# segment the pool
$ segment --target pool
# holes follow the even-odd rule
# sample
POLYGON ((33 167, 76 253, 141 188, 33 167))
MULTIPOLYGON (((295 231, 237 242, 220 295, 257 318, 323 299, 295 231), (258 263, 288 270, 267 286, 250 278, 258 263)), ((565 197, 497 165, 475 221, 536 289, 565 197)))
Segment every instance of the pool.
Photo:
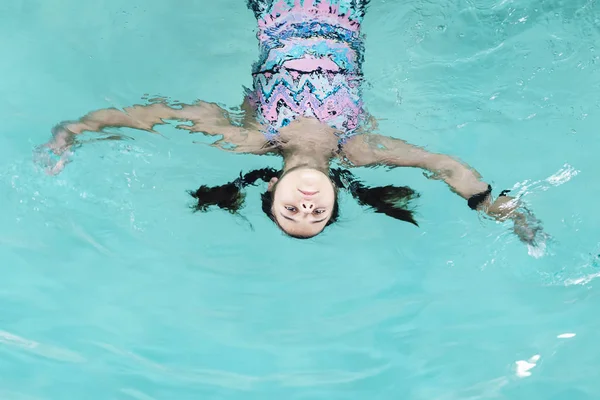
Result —
POLYGON ((158 135, 121 131, 133 139, 91 144, 78 148, 74 161, 57 177, 48 177, 32 163, 32 148, 48 139, 53 124, 78 117, 93 109, 137 104, 145 94, 188 102, 200 98, 234 107, 241 103, 243 85, 251 86, 250 66, 257 56, 253 16, 241 0, 163 2, 146 0, 85 2, 74 0, 21 0, 0 3, 0 194, 0 398, 4 400, 61 399, 543 399, 596 399, 600 396, 598 330, 600 254, 597 163, 600 116, 600 5, 594 0, 544 1, 372 1, 363 27, 366 35, 365 99, 382 132, 437 151, 455 155, 477 168, 496 187, 521 192, 552 238, 544 249, 533 252, 511 235, 507 226, 480 219, 440 182, 423 179, 420 170, 357 170, 371 184, 401 183, 419 190, 419 228, 367 212, 346 196, 341 199, 342 221, 314 240, 298 241, 284 237, 259 210, 258 187, 250 189, 243 215, 235 218, 223 212, 191 214, 188 189, 225 182, 242 170, 278 165, 277 158, 227 155, 203 144, 206 140, 162 125, 158 135))

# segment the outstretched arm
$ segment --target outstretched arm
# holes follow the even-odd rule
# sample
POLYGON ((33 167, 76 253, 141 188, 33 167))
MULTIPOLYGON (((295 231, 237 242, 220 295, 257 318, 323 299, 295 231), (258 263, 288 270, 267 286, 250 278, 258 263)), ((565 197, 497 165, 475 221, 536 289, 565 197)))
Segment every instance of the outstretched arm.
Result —
POLYGON ((249 153, 263 153, 268 151, 265 147, 266 141, 260 131, 260 126, 252 123, 250 118, 246 118, 243 125, 239 126, 233 124, 226 111, 213 103, 201 102, 189 105, 170 106, 162 102, 148 105, 137 105, 121 110, 114 108, 93 111, 76 121, 63 122, 54 127, 52 140, 43 146, 60 158, 53 167, 53 173, 59 172, 68 161, 68 155, 77 136, 84 132, 101 132, 107 128, 130 128, 153 132, 156 125, 164 124, 171 120, 190 123, 190 125, 179 125, 178 128, 185 129, 194 132, 201 132, 208 135, 219 135, 223 137, 214 145, 219 145, 223 142, 230 144, 229 151, 249 153))
POLYGON ((524 213, 517 211, 521 206, 516 199, 508 196, 503 193, 493 201, 490 185, 482 180, 481 175, 473 168, 447 155, 432 153, 401 140, 384 136, 372 134, 355 135, 348 140, 343 149, 343 154, 348 162, 354 166, 366 166, 379 165, 420 168, 430 172, 430 179, 437 179, 445 181, 453 191, 468 201, 468 205, 472 208, 483 212, 499 221, 510 219, 515 223, 514 230, 521 240, 529 244, 535 244, 536 234, 541 231, 538 221, 528 212, 524 213))

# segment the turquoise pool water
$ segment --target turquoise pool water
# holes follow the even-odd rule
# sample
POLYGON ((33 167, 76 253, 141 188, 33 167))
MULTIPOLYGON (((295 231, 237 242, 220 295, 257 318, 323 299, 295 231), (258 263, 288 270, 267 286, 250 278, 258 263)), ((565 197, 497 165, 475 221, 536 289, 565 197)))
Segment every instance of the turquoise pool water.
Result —
POLYGON ((48 139, 52 125, 102 107, 122 107, 138 102, 145 93, 187 102, 199 98, 234 106, 241 104, 242 85, 250 86, 250 66, 257 56, 253 17, 241 0, 160 2, 152 1, 19 0, 0 4, 0 309, 0 399, 5 400, 60 399, 444 399, 597 399, 600 395, 600 348, 597 344, 600 264, 598 163, 600 114, 600 5, 594 0, 544 1, 373 1, 363 26, 367 37, 365 98, 371 112, 381 119, 381 132, 460 157, 478 169, 497 188, 512 188, 521 193, 553 238, 542 252, 531 252, 509 233, 507 226, 481 220, 440 182, 425 180, 418 170, 360 170, 356 173, 373 184, 402 183, 421 191, 418 228, 366 212, 345 196, 342 200, 342 221, 316 240, 299 242, 282 236, 258 208, 260 188, 250 189, 243 219, 220 212, 191 215, 186 190, 231 179, 241 170, 278 165, 276 158, 228 155, 193 141, 200 139, 166 126, 156 135, 127 131, 135 140, 91 144, 78 149, 74 160, 59 177, 48 177, 32 163, 32 148, 48 139))

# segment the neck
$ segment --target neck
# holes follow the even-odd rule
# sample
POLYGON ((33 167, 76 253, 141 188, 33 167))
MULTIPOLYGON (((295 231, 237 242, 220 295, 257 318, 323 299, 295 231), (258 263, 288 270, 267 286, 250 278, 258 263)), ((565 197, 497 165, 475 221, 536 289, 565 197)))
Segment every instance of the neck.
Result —
POLYGON ((336 134, 336 130, 314 118, 299 117, 289 125, 280 130, 280 136, 282 140, 281 153, 284 159, 284 172, 294 168, 302 167, 303 166, 316 169, 326 174, 329 172, 329 163, 337 149, 339 140, 336 134))
POLYGON ((284 160, 284 166, 283 171, 286 172, 290 169, 304 167, 316 169, 326 174, 329 172, 329 158, 323 154, 317 154, 317 152, 312 153, 304 152, 286 152, 283 154, 284 160))

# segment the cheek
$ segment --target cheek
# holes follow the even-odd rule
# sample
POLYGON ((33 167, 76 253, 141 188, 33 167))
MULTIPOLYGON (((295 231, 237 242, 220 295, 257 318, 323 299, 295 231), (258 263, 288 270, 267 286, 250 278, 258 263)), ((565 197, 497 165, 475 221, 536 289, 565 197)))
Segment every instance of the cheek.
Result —
POLYGON ((328 198, 328 204, 331 209, 334 207, 335 203, 335 195, 333 194, 332 193, 331 197, 328 198))
POLYGON ((294 179, 291 179, 291 177, 285 177, 285 178, 278 181, 276 185, 273 187, 276 192, 280 192, 283 193, 288 192, 291 187, 294 186, 294 179))
POLYGON ((334 187, 328 182, 326 185, 322 190, 323 195, 327 200, 328 202, 332 203, 335 201, 336 195, 334 187))
POLYGON ((295 200, 291 195, 290 197, 290 192, 286 187, 282 187, 278 186, 277 189, 273 195, 273 207, 279 207, 283 204, 291 203, 295 201, 295 200))
POLYGON ((274 202, 293 202, 299 200, 300 198, 299 192, 296 190, 299 185, 297 181, 293 179, 286 179, 279 181, 275 188, 274 195, 274 202))

